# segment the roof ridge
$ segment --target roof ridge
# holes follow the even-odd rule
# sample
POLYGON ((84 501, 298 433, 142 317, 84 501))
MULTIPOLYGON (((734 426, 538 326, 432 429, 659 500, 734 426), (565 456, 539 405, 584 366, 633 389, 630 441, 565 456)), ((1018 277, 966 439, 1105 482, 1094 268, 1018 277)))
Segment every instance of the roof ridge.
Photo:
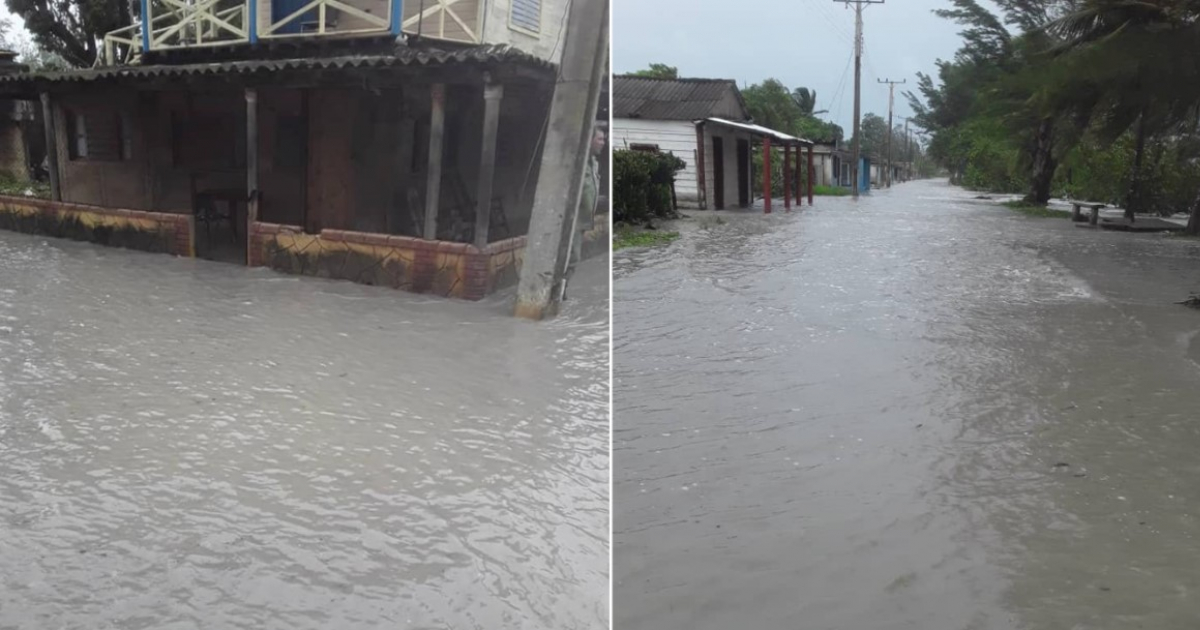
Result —
POLYGON ((736 80, 732 79, 693 77, 667 78, 668 77, 651 77, 639 76, 635 74, 621 74, 619 75, 614 75, 614 78, 627 78, 643 80, 658 81, 693 82, 731 83, 736 86, 736 80))

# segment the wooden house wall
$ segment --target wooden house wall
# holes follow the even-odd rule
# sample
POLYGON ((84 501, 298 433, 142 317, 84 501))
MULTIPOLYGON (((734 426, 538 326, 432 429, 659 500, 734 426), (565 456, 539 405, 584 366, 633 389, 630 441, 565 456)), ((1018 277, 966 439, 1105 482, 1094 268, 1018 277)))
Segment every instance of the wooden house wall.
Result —
POLYGON ((146 134, 134 124, 133 151, 132 160, 118 160, 72 159, 70 155, 70 126, 67 122, 69 116, 78 113, 93 119, 116 117, 122 113, 138 111, 139 101, 133 91, 114 91, 90 92, 64 96, 56 100, 58 106, 54 108, 54 118, 57 132, 56 147, 60 168, 60 184, 64 201, 130 209, 151 209, 150 184, 147 176, 146 134))
MULTIPOLYGON (((262 88, 259 92, 259 156, 260 220, 272 223, 303 226, 309 234, 334 229, 421 236, 426 194, 430 108, 429 86, 420 85, 400 90, 262 88)), ((195 192, 207 189, 245 189, 245 102, 242 90, 235 88, 216 92, 84 92, 56 99, 56 119, 64 201, 104 206, 191 214, 195 192), (132 159, 116 161, 71 160, 66 115, 75 109, 115 116, 127 111, 132 124, 132 159)), ((508 85, 501 106, 493 196, 500 199, 509 231, 492 232, 492 241, 527 233, 536 181, 542 128, 549 105, 550 91, 508 85)), ((441 237, 473 226, 484 107, 481 85, 447 85, 439 224, 441 237)))
POLYGON ((685 167, 676 175, 676 192, 679 203, 694 206, 699 202, 697 136, 695 124, 689 121, 670 121, 620 118, 613 121, 611 145, 617 150, 630 148, 634 144, 655 145, 659 150, 671 153, 685 162, 685 167))

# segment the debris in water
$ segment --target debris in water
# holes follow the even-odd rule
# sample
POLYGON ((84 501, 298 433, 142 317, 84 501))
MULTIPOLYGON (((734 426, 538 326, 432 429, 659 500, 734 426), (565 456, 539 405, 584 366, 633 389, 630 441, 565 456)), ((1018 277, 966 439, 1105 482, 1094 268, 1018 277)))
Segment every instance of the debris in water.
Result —
POLYGON ((1193 293, 1186 300, 1181 301, 1175 303, 1187 306, 1191 308, 1200 308, 1200 294, 1193 293))
POLYGON ((1054 468, 1058 469, 1059 468, 1069 468, 1071 464, 1064 462, 1058 462, 1054 464, 1054 468))

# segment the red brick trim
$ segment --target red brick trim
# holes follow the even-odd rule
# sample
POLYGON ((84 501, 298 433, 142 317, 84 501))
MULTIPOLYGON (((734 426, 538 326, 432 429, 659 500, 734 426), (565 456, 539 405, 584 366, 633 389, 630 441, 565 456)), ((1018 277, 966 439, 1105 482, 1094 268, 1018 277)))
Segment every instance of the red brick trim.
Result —
POLYGON ((524 248, 527 243, 527 236, 519 236, 494 242, 489 244, 484 251, 489 254, 497 254, 524 248))
POLYGON ((158 224, 160 230, 170 233, 167 245, 168 253, 186 257, 194 257, 194 225, 191 215, 185 213, 167 212, 154 212, 57 201, 39 198, 0 195, 0 206, 14 206, 38 209, 47 214, 56 216, 63 213, 84 212, 108 216, 140 220, 149 220, 158 224))

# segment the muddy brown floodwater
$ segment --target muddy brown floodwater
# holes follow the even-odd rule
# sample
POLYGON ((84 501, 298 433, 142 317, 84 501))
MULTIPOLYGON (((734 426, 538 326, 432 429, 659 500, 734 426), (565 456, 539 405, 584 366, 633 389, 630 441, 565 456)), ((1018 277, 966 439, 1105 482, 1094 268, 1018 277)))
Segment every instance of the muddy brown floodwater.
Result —
POLYGON ((0 627, 18 629, 151 629, 605 628, 608 616, 608 260, 589 260, 579 268, 563 317, 537 325, 508 317, 512 293, 474 304, 246 268, 0 232, 0 627))
POLYGON ((1200 313, 1171 303, 1200 288, 1200 241, 1077 229, 1065 220, 1028 218, 938 181, 904 183, 860 200, 822 198, 801 213, 740 216, 690 232, 666 249, 620 252, 615 260, 614 617, 619 630, 728 630, 732 628, 800 628, 806 630, 1065 630, 1192 629, 1200 627, 1200 372, 1196 363, 1200 313))

